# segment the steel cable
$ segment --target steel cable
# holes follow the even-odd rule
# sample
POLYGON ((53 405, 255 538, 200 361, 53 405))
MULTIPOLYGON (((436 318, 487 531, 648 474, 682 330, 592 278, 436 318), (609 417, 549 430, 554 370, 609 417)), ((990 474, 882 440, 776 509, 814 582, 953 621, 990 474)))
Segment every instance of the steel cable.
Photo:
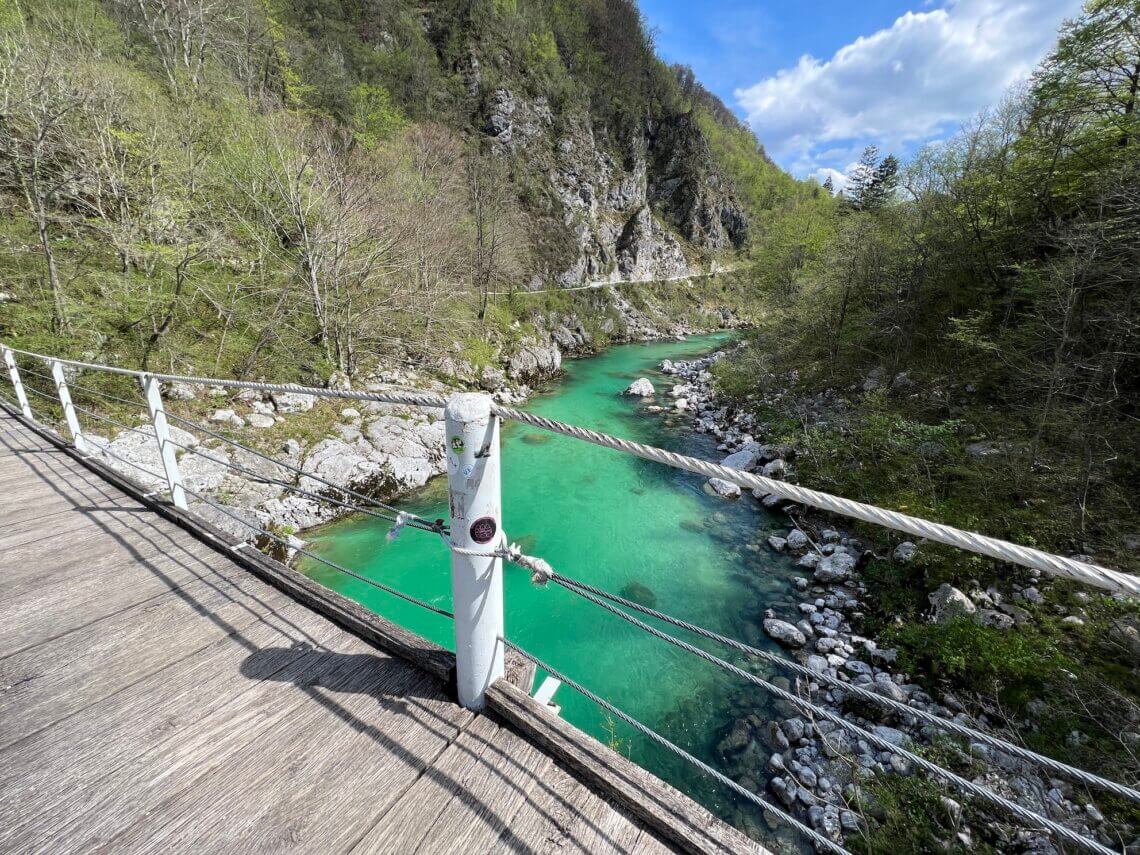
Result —
MULTIPOLYGON (((408 513, 345 486, 339 486, 318 475, 290 465, 249 447, 218 432, 212 430, 198 423, 167 411, 167 418, 210 436, 304 478, 308 478, 339 492, 381 508, 395 514, 408 513)), ((446 534, 446 527, 413 514, 409 514, 413 520, 408 525, 428 531, 446 534)), ((362 508, 355 508, 366 513, 362 508)))
MULTIPOLYGON (((1140 595, 1140 578, 1117 571, 929 521, 739 470, 538 416, 493 403, 492 411, 499 416, 709 477, 719 478, 749 489, 757 489, 795 502, 985 555, 1098 587, 1140 595)), ((152 377, 166 381, 369 401, 443 409, 447 400, 439 394, 419 391, 375 393, 328 389, 291 384, 276 384, 147 372, 50 357, 32 352, 9 348, 15 353, 83 368, 139 377, 152 377)))
POLYGON ((758 794, 747 789, 604 699, 507 639, 502 638, 504 645, 515 651, 534 664, 612 714, 655 742, 683 759, 734 792, 763 809, 772 813, 819 845, 838 855, 851 855, 848 851, 836 843, 793 817, 779 807, 758 794))
POLYGON ((546 418, 495 404, 491 410, 501 417, 709 477, 719 478, 749 489, 755 489, 806 505, 932 540, 1098 587, 1140 597, 1140 578, 1132 575, 940 524, 706 461, 546 418))
POLYGON ((455 618, 453 613, 379 582, 334 562, 319 556, 303 548, 293 546, 285 539, 249 522, 227 508, 208 499, 199 493, 184 487, 185 492, 207 505, 233 519, 252 531, 265 536, 283 546, 322 564, 378 589, 432 612, 448 618, 455 618))
POLYGON ((1003 809, 1036 828, 1043 828, 1055 836, 1101 855, 1114 855, 1113 851, 1048 818, 1042 816, 988 789, 972 782, 823 708, 819 707, 744 670, 731 663, 653 627, 584 590, 574 590, 577 595, 592 602, 642 630, 672 645, 684 650, 765 690, 801 710, 805 715, 823 718, 884 751, 897 754, 923 770, 966 793, 1003 809))
POLYGON ((790 670, 810 680, 817 681, 916 718, 941 729, 963 737, 985 743, 1004 752, 1135 802, 1140 802, 1140 791, 1090 773, 949 719, 916 708, 851 683, 847 683, 783 657, 764 651, 587 584, 556 573, 551 578, 556 584, 575 592, 584 591, 711 640, 731 647, 745 654, 790 670))

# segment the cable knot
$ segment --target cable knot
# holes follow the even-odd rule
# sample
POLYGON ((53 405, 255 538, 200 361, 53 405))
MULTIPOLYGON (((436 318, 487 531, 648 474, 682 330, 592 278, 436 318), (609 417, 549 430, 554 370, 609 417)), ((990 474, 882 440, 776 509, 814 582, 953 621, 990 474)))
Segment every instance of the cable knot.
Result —
POLYGON ((525 555, 518 544, 513 543, 505 548, 504 557, 509 561, 531 571, 531 579, 533 584, 545 586, 553 578, 554 572, 552 566, 544 560, 538 557, 525 555))
POLYGON ((395 523, 386 536, 388 541, 394 541, 400 536, 402 529, 412 522, 416 518, 412 514, 402 511, 398 511, 395 523))

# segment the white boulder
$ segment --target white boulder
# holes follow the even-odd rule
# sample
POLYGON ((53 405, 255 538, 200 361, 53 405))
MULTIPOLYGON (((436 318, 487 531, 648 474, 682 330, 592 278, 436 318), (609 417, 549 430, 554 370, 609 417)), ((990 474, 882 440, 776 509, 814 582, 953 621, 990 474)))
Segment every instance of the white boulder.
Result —
POLYGON ((648 397, 655 395, 655 390, 652 384, 648 378, 642 377, 636 380, 625 390, 623 394, 640 397, 648 397))
POLYGON ((757 453, 751 449, 744 449, 728 455, 722 460, 721 465, 743 471, 750 471, 755 465, 758 459, 757 453))
POLYGON ((773 618, 763 620, 763 628, 769 636, 782 645, 795 648, 803 647, 806 643, 806 638, 802 632, 793 625, 785 621, 773 618))
POLYGON ((312 409, 316 401, 316 397, 308 394, 289 392, 277 392, 272 394, 272 399, 278 412, 285 413, 296 413, 307 412, 312 409))
POLYGON ((735 499, 740 497, 741 493, 740 487, 736 484, 720 478, 710 478, 707 482, 707 486, 712 493, 724 498, 735 499))

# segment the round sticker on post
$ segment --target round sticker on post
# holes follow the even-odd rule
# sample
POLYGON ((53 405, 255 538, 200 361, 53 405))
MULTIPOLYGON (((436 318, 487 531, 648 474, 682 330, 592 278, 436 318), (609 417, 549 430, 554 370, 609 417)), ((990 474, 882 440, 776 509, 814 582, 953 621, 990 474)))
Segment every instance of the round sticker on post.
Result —
POLYGON ((469 533, 473 541, 479 544, 485 544, 491 541, 495 535, 497 530, 497 526, 495 520, 490 517, 481 517, 473 522, 470 527, 469 533))

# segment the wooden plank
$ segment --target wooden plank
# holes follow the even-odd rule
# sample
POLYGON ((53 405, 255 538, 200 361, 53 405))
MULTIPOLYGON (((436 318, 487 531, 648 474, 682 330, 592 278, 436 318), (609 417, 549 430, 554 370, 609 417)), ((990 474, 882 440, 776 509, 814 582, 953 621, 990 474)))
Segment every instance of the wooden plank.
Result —
POLYGON ((683 849, 693 851, 766 853, 764 848, 721 821, 691 799, 564 721, 539 708, 530 697, 506 681, 498 680, 487 693, 488 709, 503 718, 522 734, 542 746, 595 792, 612 800, 633 817, 660 832, 660 836, 683 849))
POLYGON ((428 773, 421 776, 395 801, 389 803, 384 811, 352 851, 378 853, 413 853, 438 818, 457 793, 464 791, 479 767, 483 753, 499 727, 484 717, 478 717, 437 759, 428 773))
MULTIPOLYGON (((151 601, 196 582, 226 587, 231 584, 228 576, 202 557, 158 552, 148 557, 133 558, 129 551, 116 544, 114 551, 98 555, 89 561, 82 557, 58 566, 49 561, 46 567, 24 566, 19 574, 7 579, 0 587, 0 658, 9 656, 151 601)), ((218 556, 212 554, 213 563, 222 564, 218 556)))
MULTIPOLYGON (((513 818, 535 793, 547 788, 553 762, 549 756, 508 729, 496 724, 494 731, 485 737, 486 745, 479 757, 479 764, 464 781, 464 789, 456 793, 420 842, 417 851, 425 853, 446 851, 485 852, 506 850, 523 851, 513 833, 513 818)), ((462 738, 480 739, 481 734, 469 728, 462 738)), ((494 721, 491 717, 482 716, 484 722, 494 721)))
POLYGON ((591 791, 562 768, 552 762, 542 789, 532 793, 510 820, 509 827, 501 838, 501 849, 540 853, 580 853, 590 855, 597 852, 616 853, 673 853, 679 851, 658 838, 658 833, 639 824, 618 808, 591 791))
POLYGON ((36 839, 72 809, 60 805, 103 780, 109 772, 150 751, 186 738, 195 724, 213 712, 232 703, 234 697, 252 687, 252 682, 271 679, 307 652, 333 642, 344 632, 297 603, 278 611, 266 607, 251 625, 39 732, 0 752, 0 851, 14 851, 18 841, 36 839))
MULTIPOLYGON (((212 548, 227 555, 236 564, 357 635, 412 662, 420 668, 438 676, 450 686, 454 686, 454 654, 376 615, 360 604, 253 550, 233 551, 229 549, 238 539, 189 512, 179 510, 163 501, 143 497, 148 491, 128 477, 93 459, 81 461, 83 466, 169 521, 187 531, 212 548)), ((46 436, 69 454, 75 453, 55 437, 46 436)))
MULTIPOLYGON (((195 538, 168 525, 159 525, 153 514, 144 511, 145 516, 118 515, 76 514, 86 525, 73 531, 53 532, 54 525, 46 527, 41 537, 0 550, 0 595, 16 596, 37 579, 46 582, 50 578, 63 580, 69 577, 80 577, 117 562, 129 576, 132 562, 149 560, 161 556, 166 556, 201 561, 218 554, 195 538)), ((141 567, 132 574, 140 579, 149 572, 141 567)))
POLYGON ((0 684, 11 687, 0 695, 0 720, 5 721, 0 748, 88 706, 170 664, 204 648, 220 638, 240 630, 254 620, 267 602, 280 609, 286 604, 279 593, 248 577, 215 582, 203 580, 86 626, 0 661, 0 684))
POLYGON ((13 530, 6 526, 0 533, 0 555, 9 550, 31 543, 57 537, 70 537, 74 543, 76 538, 83 538, 86 533, 81 530, 94 526, 95 522, 87 515, 77 513, 62 515, 50 525, 26 527, 13 530))
POLYGON ((329 669, 316 686, 303 688, 310 702, 301 704, 287 719, 239 752, 235 752, 191 788, 151 810, 106 844, 107 851, 278 851, 285 848, 318 851, 346 851, 368 828, 377 813, 414 783, 441 774, 437 764, 440 754, 473 716, 446 699, 438 680, 395 658, 369 653, 346 657, 329 656, 329 669))
POLYGON ((527 798, 511 819, 509 831, 502 839, 512 850, 533 853, 556 850, 565 841, 571 840, 570 831, 581 822, 581 806, 592 798, 584 785, 558 764, 552 762, 543 778, 542 785, 527 798))
POLYGON ((591 792, 588 798, 584 799, 577 816, 577 822, 568 829, 566 840, 560 841, 557 850, 561 854, 569 852, 578 852, 588 855, 599 853, 640 853, 637 845, 643 833, 643 827, 618 808, 591 792))
MULTIPOLYGON (((231 695, 228 702, 196 721, 176 739, 169 740, 117 768, 110 769, 99 780, 83 788, 81 799, 69 798, 37 818, 34 828, 24 828, 21 840, 28 841, 30 850, 49 852, 92 852, 169 799, 198 788, 199 781, 234 755, 286 724, 303 706, 313 701, 300 687, 315 685, 329 674, 324 650, 307 650, 268 680, 261 680, 248 689, 231 695)), ((262 752, 263 762, 276 770, 281 786, 287 786, 291 768, 289 758, 278 753, 262 752)), ((245 793, 230 793, 229 810, 240 817, 245 793)), ((358 651, 359 640, 344 641, 342 637, 333 647, 344 652, 358 651)), ((310 739, 323 739, 323 729, 309 734, 310 739)), ((109 846, 106 851, 123 851, 126 847, 109 846)), ((210 791, 200 788, 204 799, 210 791)))

